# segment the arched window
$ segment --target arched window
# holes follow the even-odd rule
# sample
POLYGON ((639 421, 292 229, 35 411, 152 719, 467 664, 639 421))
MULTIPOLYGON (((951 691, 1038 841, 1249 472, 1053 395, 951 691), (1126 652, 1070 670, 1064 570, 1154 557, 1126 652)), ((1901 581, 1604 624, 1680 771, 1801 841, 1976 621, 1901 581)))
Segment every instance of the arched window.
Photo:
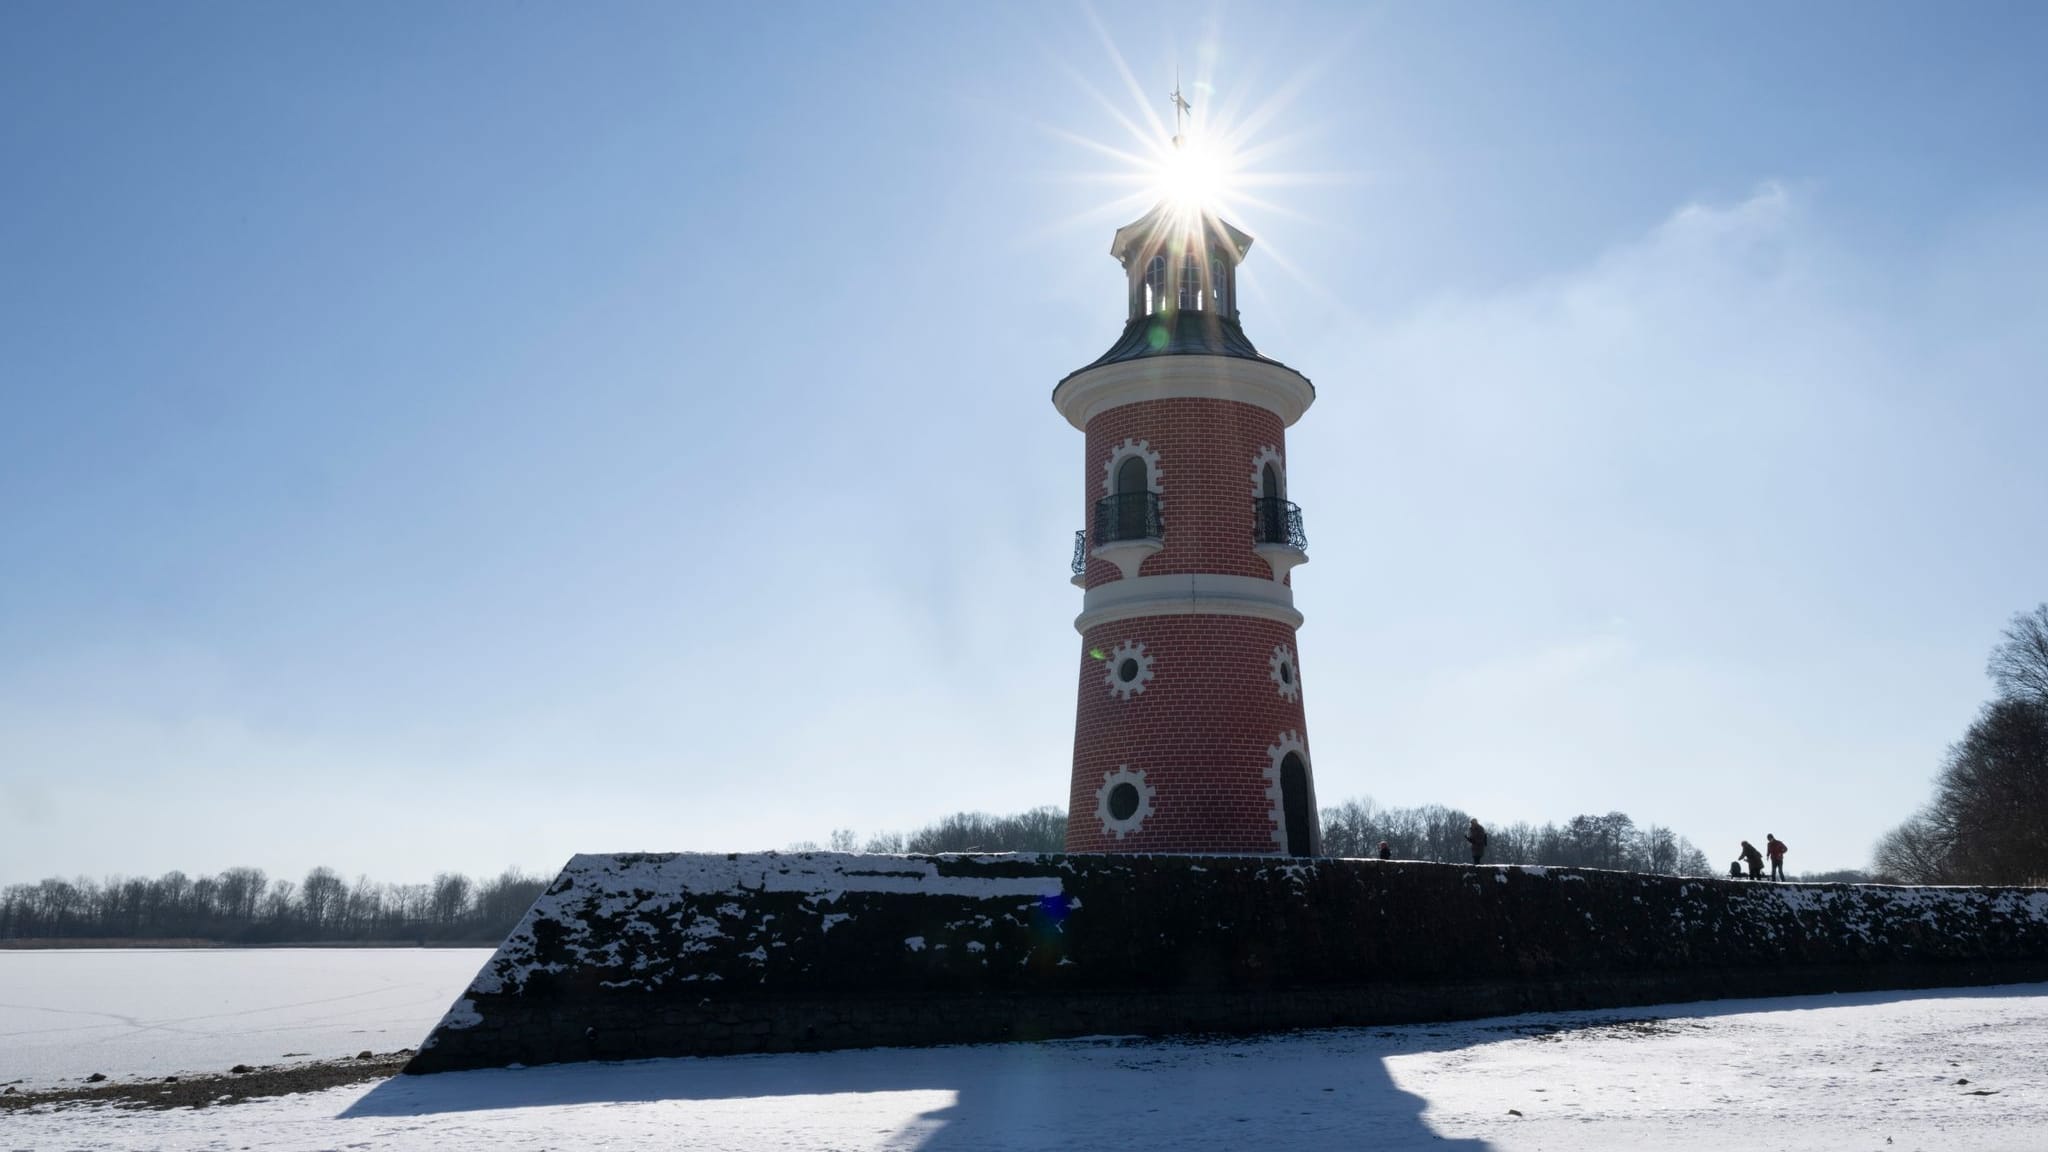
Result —
POLYGON ((1275 462, 1270 460, 1261 467, 1259 498, 1254 501, 1254 538, 1257 543, 1268 544, 1288 543, 1288 518, 1282 476, 1275 462))
POLYGON ((1212 257, 1210 263, 1210 283, 1209 288, 1212 304, 1212 310, 1220 314, 1229 312, 1230 308, 1227 290, 1227 280, 1225 266, 1220 257, 1212 257))
POLYGON ((1148 462, 1140 455, 1131 455, 1119 463, 1115 475, 1114 508, 1116 539, 1127 540, 1143 539, 1156 533, 1150 530, 1153 499, 1150 494, 1148 462))
POLYGON ((1145 313, 1151 314, 1164 309, 1166 298, 1167 263, 1163 255, 1155 255, 1148 264, 1145 280, 1145 313))
POLYGON ((1201 310, 1203 302, 1201 278, 1202 266, 1198 256, 1189 252, 1183 259, 1178 290, 1179 307, 1184 310, 1201 310))
POLYGON ((1118 466, 1115 483, 1117 495, 1143 493, 1149 491, 1149 481, 1147 463, 1142 456, 1134 454, 1123 460, 1118 466))

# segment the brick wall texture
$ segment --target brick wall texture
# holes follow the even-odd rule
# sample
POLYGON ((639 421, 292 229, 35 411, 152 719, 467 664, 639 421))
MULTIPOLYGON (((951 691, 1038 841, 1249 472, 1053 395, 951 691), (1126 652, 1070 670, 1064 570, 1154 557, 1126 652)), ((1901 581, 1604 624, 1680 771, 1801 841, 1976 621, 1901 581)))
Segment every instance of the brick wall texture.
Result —
MULTIPOLYGON (((1122 620, 1091 628, 1082 637, 1067 849, 1076 852, 1284 852, 1288 846, 1275 767, 1287 750, 1297 751, 1308 770, 1302 793, 1312 852, 1318 835, 1296 632, 1283 623, 1242 616, 1169 614, 1122 620), (1140 775, 1148 806, 1129 824, 1103 818, 1108 789, 1140 775), (1138 653, 1149 674, 1133 691, 1114 684, 1122 653, 1138 653), (1276 659, 1286 664, 1289 685, 1274 682, 1276 659)), ((1136 441, 1158 460, 1154 488, 1161 493, 1164 549, 1144 560, 1139 576, 1203 573, 1272 580, 1272 570, 1253 548, 1255 479, 1263 453, 1275 452, 1284 464, 1284 427, 1278 415, 1255 405, 1222 399, 1178 398, 1129 403, 1096 415, 1087 424, 1085 486, 1092 539, 1095 502, 1108 494, 1118 450, 1136 441)), ((1122 579, 1116 564, 1091 559, 1085 579, 1091 589, 1122 579)))
MULTIPOLYGON (((1085 518, 1092 533, 1095 502, 1110 494, 1105 482, 1111 456, 1126 440, 1143 441, 1158 457, 1165 548, 1145 561, 1139 575, 1212 573, 1271 579, 1271 568, 1252 550, 1254 460, 1269 446, 1285 457, 1284 429, 1278 416, 1263 408, 1229 399, 1177 398, 1127 404, 1100 413, 1086 424, 1085 518)), ((1115 564, 1090 559, 1086 584, 1091 587, 1120 578, 1115 564)))
MULTIPOLYGON (((1284 847, 1277 797, 1271 796, 1273 751, 1291 736, 1310 765, 1298 662, 1294 664, 1295 697, 1290 701, 1273 678, 1275 652, 1294 656, 1295 630, 1277 622, 1234 616, 1176 615, 1125 619, 1088 630, 1081 655, 1075 746, 1067 846, 1070 852, 1280 852, 1284 847), (1104 783, 1121 769, 1143 772, 1152 810, 1136 828, 1119 837, 1097 817, 1104 783), (1141 691, 1121 694, 1113 685, 1118 655, 1140 646, 1150 674, 1141 691)), ((1304 800, 1312 819, 1316 809, 1312 781, 1304 800)))

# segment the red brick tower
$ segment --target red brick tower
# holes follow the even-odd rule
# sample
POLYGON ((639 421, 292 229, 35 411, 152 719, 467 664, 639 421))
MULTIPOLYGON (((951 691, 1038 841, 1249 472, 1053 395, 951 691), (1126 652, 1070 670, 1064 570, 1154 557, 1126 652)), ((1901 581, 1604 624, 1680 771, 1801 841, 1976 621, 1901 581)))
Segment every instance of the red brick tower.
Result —
POLYGON ((1285 432, 1311 404, 1315 391, 1305 376, 1258 353, 1239 327, 1235 274, 1252 238, 1206 210, 1164 204, 1117 232, 1111 250, 1128 274, 1128 321, 1120 339, 1098 360, 1064 378, 1052 393, 1056 407, 1086 438, 1087 527, 1076 538, 1074 582, 1084 588, 1079 698, 1066 848, 1078 852, 1206 852, 1318 854, 1320 839, 1304 713, 1290 571, 1307 560, 1299 510, 1287 500, 1285 432))

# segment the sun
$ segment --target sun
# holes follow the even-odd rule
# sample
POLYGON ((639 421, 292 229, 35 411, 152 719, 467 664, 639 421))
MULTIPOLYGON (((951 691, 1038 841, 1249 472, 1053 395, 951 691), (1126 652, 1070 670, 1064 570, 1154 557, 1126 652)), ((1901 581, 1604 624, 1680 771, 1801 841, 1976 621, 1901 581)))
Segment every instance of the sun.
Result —
POLYGON ((1186 211, 1213 211, 1219 208, 1231 194, 1236 167, 1232 153, 1223 141, 1188 131, 1176 137, 1172 143, 1159 151, 1155 164, 1152 193, 1154 199, 1164 201, 1186 211))
POLYGON ((1101 139, 1041 124, 1048 132, 1110 161, 1108 168, 1072 174, 1080 181, 1117 189, 1113 198, 1082 208, 1068 224, 1099 222, 1099 214, 1126 215, 1164 206, 1185 217, 1235 218, 1249 209, 1286 214, 1261 192, 1305 181, 1323 182, 1324 176, 1273 170, 1273 161, 1303 136, 1300 128, 1278 138, 1266 138, 1269 127, 1287 112, 1296 92, 1293 85, 1250 107, 1236 94, 1221 92, 1204 72, 1154 87, 1140 84, 1121 55, 1105 37, 1104 43, 1129 96, 1129 103, 1111 98, 1076 74, 1075 79, 1122 132, 1124 140, 1101 139))

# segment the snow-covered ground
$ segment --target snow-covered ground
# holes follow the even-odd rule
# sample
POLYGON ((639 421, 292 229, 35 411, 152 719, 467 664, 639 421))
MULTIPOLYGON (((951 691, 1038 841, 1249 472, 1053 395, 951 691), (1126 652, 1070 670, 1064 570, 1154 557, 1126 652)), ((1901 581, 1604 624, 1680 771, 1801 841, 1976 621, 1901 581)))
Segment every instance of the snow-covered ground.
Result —
POLYGON ((271 1149, 791 1149, 1342 1149, 1563 1150, 2043 1152, 2048 1134, 2048 984, 1984 989, 1742 1001, 1206 1042, 1116 1040, 578 1065, 442 1074, 196 1111, 128 1112, 103 1107, 0 1115, 0 1148, 271 1149))
POLYGON ((0 951, 0 1083, 22 1081, 30 1088, 77 1080, 96 1072, 118 1079, 196 1071, 224 1071, 236 1063, 273 1064, 290 1055, 331 1059, 369 1049, 384 1052, 417 1045, 491 954, 491 949, 324 949, 57 950, 0 951))

